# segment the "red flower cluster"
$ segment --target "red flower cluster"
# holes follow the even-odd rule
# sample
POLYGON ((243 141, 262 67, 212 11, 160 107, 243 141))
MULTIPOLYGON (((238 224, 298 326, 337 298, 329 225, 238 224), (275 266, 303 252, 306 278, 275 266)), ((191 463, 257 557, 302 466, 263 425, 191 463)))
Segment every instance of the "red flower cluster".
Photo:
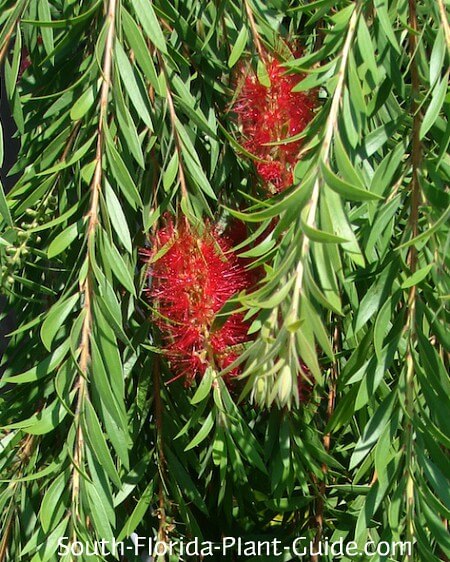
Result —
POLYGON ((277 143, 295 136, 302 132, 313 117, 313 111, 315 104, 315 96, 306 92, 292 92, 293 87, 299 83, 299 75, 287 74, 279 61, 274 59, 267 64, 267 73, 270 80, 270 86, 266 87, 260 83, 256 74, 251 71, 245 78, 244 83, 234 106, 234 110, 238 115, 244 138, 243 145, 249 152, 264 161, 255 163, 257 172, 264 182, 272 184, 275 191, 279 192, 290 186, 293 182, 293 169, 298 159, 301 140, 272 145, 267 143, 277 143))
POLYGON ((231 250, 233 242, 207 225, 201 234, 194 232, 185 222, 177 228, 170 220, 166 227, 160 229, 153 238, 153 248, 145 254, 150 258, 161 251, 161 256, 149 266, 149 274, 151 281, 150 296, 157 307, 157 322, 163 334, 166 354, 177 377, 185 376, 188 386, 197 375, 203 375, 209 365, 221 370, 231 364, 239 355, 234 347, 247 341, 248 324, 240 313, 231 314, 222 326, 216 329, 212 328, 217 313, 230 297, 242 290, 251 287, 255 281, 254 274, 246 270, 244 260, 239 259, 231 250))

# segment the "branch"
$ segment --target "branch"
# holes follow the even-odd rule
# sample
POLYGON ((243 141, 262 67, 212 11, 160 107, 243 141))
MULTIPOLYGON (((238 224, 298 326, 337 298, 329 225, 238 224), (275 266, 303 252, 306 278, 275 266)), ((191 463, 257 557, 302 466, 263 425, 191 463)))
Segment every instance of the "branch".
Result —
MULTIPOLYGON (((345 81, 346 69, 351 46, 360 12, 360 5, 358 4, 355 8, 350 19, 346 38, 341 55, 341 62, 338 73, 338 81, 333 96, 330 112, 327 119, 324 138, 319 156, 319 161, 322 160, 325 164, 329 162, 329 158, 332 138, 337 126, 337 120, 345 81)), ((303 284, 304 266, 303 259, 308 254, 310 246, 310 239, 305 235, 302 243, 299 262, 298 263, 296 273, 296 280, 292 304, 292 313, 296 315, 303 284)), ((319 172, 315 181, 309 205, 310 205, 306 224, 311 227, 315 226, 316 215, 320 190, 323 179, 319 172)))
MULTIPOLYGON (((319 156, 319 162, 327 164, 329 160, 332 140, 334 132, 337 128, 337 123, 345 80, 348 61, 352 43, 360 12, 360 5, 357 4, 350 19, 346 39, 342 50, 337 83, 333 96, 330 110, 325 127, 325 132, 319 156)), ((298 307, 303 286, 304 270, 304 260, 310 251, 310 239, 304 234, 302 243, 300 257, 296 271, 296 279, 292 303, 292 313, 296 318, 298 311, 298 307)), ((315 226, 320 190, 324 179, 318 169, 318 175, 315 181, 306 222, 311 227, 315 226)), ((317 529, 314 543, 318 545, 321 539, 323 531, 323 519, 325 487, 325 481, 320 487, 316 517, 317 529)), ((328 396, 327 414, 329 419, 334 411, 335 389, 334 380, 328 396)), ((331 435, 326 434, 323 441, 325 449, 329 451, 331 435)), ((328 472, 325 464, 321 467, 324 475, 328 472)), ((312 555, 312 561, 317 562, 317 555, 312 555)), ((290 341, 296 336, 292 335, 290 341)))
MULTIPOLYGON (((116 0, 110 0, 107 17, 109 21, 109 27, 106 41, 102 72, 103 79, 100 102, 100 110, 97 134, 96 165, 92 182, 90 187, 91 193, 90 207, 87 215, 89 219, 87 231, 87 269, 86 278, 81 289, 84 299, 84 318, 81 335, 79 368, 81 373, 78 379, 78 397, 75 415, 76 415, 77 433, 74 454, 75 465, 80 466, 83 457, 84 443, 84 437, 79 420, 85 398, 87 394, 87 374, 91 356, 90 339, 92 324, 92 295, 93 291, 92 282, 92 252, 94 247, 95 233, 98 222, 99 194, 101 189, 104 140, 104 126, 107 114, 109 92, 111 84, 112 56, 115 27, 116 0)), ((72 499, 76 516, 79 517, 79 504, 78 499, 80 480, 80 474, 75 467, 72 482, 72 499)))
MULTIPOLYGON (((415 328, 416 320, 416 300, 417 292, 415 284, 409 290, 408 298, 407 329, 409 333, 406 361, 406 383, 405 406, 407 417, 407 425, 405 429, 406 451, 406 471, 407 475, 406 492, 406 523, 407 541, 412 542, 414 534, 414 485, 412 464, 414 455, 414 438, 412 420, 414 413, 414 395, 415 373, 413 354, 416 338, 415 328)), ((412 90, 410 111, 413 119, 412 130, 412 140, 411 163, 412 167, 411 192, 411 210, 409 220, 412 238, 418 236, 418 220, 420 200, 420 193, 419 172, 422 156, 422 149, 420 138, 421 115, 418 105, 418 101, 420 86, 420 80, 416 57, 417 53, 417 36, 418 27, 415 0, 409 0, 409 48, 411 59, 411 65, 410 69, 412 90)), ((410 248, 407 262, 412 276, 417 269, 417 250, 414 243, 410 248)), ((410 555, 406 560, 411 560, 410 555)))

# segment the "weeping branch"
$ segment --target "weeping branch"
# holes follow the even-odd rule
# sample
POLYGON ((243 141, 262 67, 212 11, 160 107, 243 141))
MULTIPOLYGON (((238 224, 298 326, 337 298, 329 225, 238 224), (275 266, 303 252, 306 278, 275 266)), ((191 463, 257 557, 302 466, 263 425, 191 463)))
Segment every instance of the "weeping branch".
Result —
MULTIPOLYGON (((337 127, 337 122, 345 80, 348 59, 360 12, 360 6, 357 5, 354 10, 349 23, 346 39, 342 50, 340 67, 337 75, 338 81, 334 92, 329 115, 325 127, 325 132, 319 157, 319 160, 326 164, 329 162, 331 144, 334 132, 337 127)), ((310 246, 310 241, 308 237, 304 236, 301 248, 299 261, 297 266, 296 275, 296 280, 292 303, 292 312, 296 316, 303 285, 304 267, 304 259, 308 254, 310 246)), ((319 172, 317 178, 314 184, 309 206, 308 216, 306 222, 308 226, 314 227, 315 225, 320 190, 323 180, 319 172)))
MULTIPOLYGON (((329 163, 331 144, 333 135, 337 128, 337 123, 346 76, 346 70, 353 40, 355 33, 360 12, 360 5, 358 4, 353 11, 348 27, 347 34, 341 55, 341 60, 337 76, 338 80, 333 96, 330 110, 325 127, 325 132, 319 157, 319 162, 329 163)), ((310 246, 310 239, 304 234, 300 253, 300 257, 296 271, 296 279, 292 302, 292 315, 296 317, 303 286, 303 281, 305 269, 304 262, 309 252, 310 246)), ((311 227, 315 226, 320 190, 323 180, 319 170, 318 176, 314 184, 306 223, 311 227)), ((319 497, 316 516, 317 530, 315 541, 317 545, 322 537, 323 527, 323 512, 324 506, 323 497, 319 497)), ((334 386, 330 390, 328 406, 328 415, 331 416, 334 406, 334 386)), ((329 450, 330 436, 326 435, 324 439, 324 447, 329 450)), ((312 561, 318 561, 317 556, 312 556, 312 561)), ((328 468, 323 467, 324 474, 328 468)))
MULTIPOLYGON (((109 27, 106 41, 102 72, 103 79, 100 102, 100 110, 97 133, 96 164, 93 179, 91 185, 91 197, 89 210, 87 214, 88 219, 87 236, 87 269, 86 278, 81 288, 84 301, 83 311, 84 317, 81 334, 79 369, 80 373, 78 380, 78 397, 75 415, 75 421, 77 428, 74 456, 75 466, 79 467, 82 463, 84 447, 84 436, 80 421, 80 416, 87 393, 87 375, 91 357, 90 340, 93 319, 92 314, 93 278, 92 263, 95 240, 95 233, 98 223, 99 197, 102 181, 102 170, 104 146, 104 127, 108 110, 108 101, 111 82, 113 46, 115 31, 116 0, 110 0, 107 17, 109 27)), ((72 487, 72 499, 76 517, 79 518, 79 498, 80 474, 76 467, 73 472, 72 487)))
MULTIPOLYGON (((406 522, 407 541, 412 543, 414 535, 414 481, 413 477, 414 451, 414 431, 412 422, 414 414, 414 398, 415 372, 413 355, 416 339, 416 303, 417 293, 416 284, 409 289, 408 300, 407 326, 408 334, 408 344, 406 360, 406 384, 405 405, 407 416, 407 423, 405 432, 406 454, 406 522)), ((413 119, 412 136, 411 164, 412 168, 410 214, 409 221, 412 238, 418 236, 418 225, 420 198, 419 172, 422 156, 422 149, 420 138, 421 115, 419 109, 420 77, 416 58, 417 54, 417 38, 418 26, 415 0, 409 0, 409 48, 411 59, 411 65, 410 69, 412 90, 410 111, 413 119)), ((414 243, 410 248, 407 260, 411 276, 417 269, 417 250, 414 243)), ((409 555, 407 560, 412 560, 409 555)))

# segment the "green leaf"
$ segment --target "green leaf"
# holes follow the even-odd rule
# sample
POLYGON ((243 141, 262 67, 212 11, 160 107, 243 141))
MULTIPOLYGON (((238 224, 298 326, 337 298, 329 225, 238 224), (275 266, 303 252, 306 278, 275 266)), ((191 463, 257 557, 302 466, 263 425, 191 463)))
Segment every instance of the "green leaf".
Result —
POLYGON ((208 512, 206 505, 203 499, 191 478, 186 470, 172 451, 166 445, 165 451, 169 468, 175 474, 177 474, 177 486, 179 486, 185 496, 193 502, 203 513, 207 514, 208 512))
POLYGON ((72 154, 69 159, 63 159, 53 166, 47 168, 43 171, 36 174, 37 177, 46 176, 66 169, 72 166, 82 159, 88 152, 92 145, 96 137, 95 135, 92 135, 85 143, 74 152, 72 154))
POLYGON ((396 274, 398 265, 395 260, 387 265, 383 271, 377 275, 373 284, 365 289, 365 293, 361 301, 358 309, 356 313, 355 328, 355 333, 362 329, 370 318, 381 308, 386 298, 388 298, 389 292, 396 274))
POLYGON ((136 24, 134 20, 126 10, 126 9, 122 7, 122 19, 123 27, 128 43, 132 49, 138 63, 142 69, 146 78, 147 78, 157 93, 161 95, 160 86, 156 69, 153 60, 140 29, 136 24))
POLYGON ((102 3, 102 0, 98 0, 85 12, 72 18, 69 18, 57 20, 35 20, 24 18, 21 19, 22 23, 33 26, 38 27, 63 28, 67 28, 82 23, 88 19, 92 15, 96 12, 102 3))
POLYGON ((86 400, 84 405, 85 411, 86 423, 87 433, 86 431, 87 438, 91 446, 91 449, 98 461, 108 474, 113 482, 119 489, 122 488, 122 483, 116 468, 114 464, 99 422, 94 409, 90 401, 86 400))
POLYGON ((257 75, 259 83, 264 86, 268 88, 272 85, 270 79, 266 65, 262 60, 258 59, 257 66, 257 75))
POLYGON ((211 411, 208 416, 203 423, 200 429, 196 435, 188 445, 186 446, 185 451, 188 451, 194 448, 202 442, 208 435, 214 426, 215 420, 214 411, 211 411))
POLYGON ((390 150, 376 169, 371 181, 371 191, 380 194, 388 194, 390 189, 392 189, 392 182, 396 172, 405 154, 405 143, 399 142, 392 151, 390 150))
POLYGON ((58 548, 58 542, 62 536, 63 537, 67 527, 70 517, 66 516, 46 539, 42 546, 36 554, 32 557, 31 562, 46 562, 53 557, 58 548))
POLYGON ((52 483, 44 495, 39 513, 39 517, 42 525, 42 528, 46 533, 52 529, 60 520, 64 513, 66 507, 63 501, 63 494, 65 490, 68 490, 67 485, 67 474, 63 471, 52 483))
POLYGON ((344 181, 331 171, 331 169, 324 163, 322 161, 320 166, 321 172, 326 183, 331 189, 343 197, 355 201, 381 200, 382 197, 374 193, 354 186, 344 181))
POLYGON ((110 185, 108 181, 105 181, 105 197, 106 203, 111 219, 111 223, 119 239, 127 251, 131 254, 132 252, 132 245, 131 238, 126 218, 119 200, 110 185))
MULTIPOLYGON (((124 384, 124 371, 121 356, 113 327, 110 323, 109 319, 98 305, 98 303, 94 302, 94 309, 96 320, 96 324, 93 330, 106 368, 109 374, 112 388, 117 400, 120 402, 124 400, 125 391, 124 384)), ((132 346, 131 342, 127 341, 131 352, 132 346)))
POLYGON ((446 50, 444 31, 441 26, 438 30, 435 41, 433 46, 431 55, 430 60, 430 73, 429 75, 430 87, 434 87, 434 86, 442 71, 445 58, 446 50))
MULTIPOLYGON (((54 50, 54 46, 53 31, 50 27, 42 27, 40 31, 42 38, 43 43, 46 53, 51 57, 54 50)), ((51 21, 51 14, 50 5, 48 0, 40 0, 38 4, 38 15, 41 20, 46 21, 51 21)))
POLYGON ((394 33, 390 20, 388 9, 389 5, 387 0, 375 0, 374 4, 376 11, 377 16, 383 30, 392 46, 395 50, 400 57, 402 53, 399 45, 394 33))
POLYGON ((450 204, 432 226, 430 226, 420 234, 403 243, 396 247, 396 251, 399 251, 405 248, 409 247, 425 240, 433 235, 447 220, 450 214, 450 204))
MULTIPOLYGON (((109 377, 104 365, 102 357, 95 339, 91 337, 92 357, 91 382, 101 399, 103 404, 109 413, 115 424, 120 428, 128 428, 128 422, 123 401, 118 402, 116 395, 112 390, 109 377)), ((112 439, 108 430, 108 436, 112 439)))
POLYGON ((323 374, 318 362, 317 353, 314 336, 311 327, 305 324, 305 318, 304 320, 302 329, 296 332, 299 355, 307 366, 318 385, 323 385, 323 374))
POLYGON ((136 296, 136 291, 133 280, 128 267, 114 244, 111 243, 106 233, 102 238, 104 246, 104 256, 108 263, 113 273, 121 284, 134 296, 136 296))
POLYGON ((211 367, 208 367, 205 372, 195 393, 191 400, 191 404, 193 405, 197 404, 201 402, 209 395, 212 384, 214 379, 215 373, 211 367))
POLYGON ((418 452, 419 462, 422 467, 429 482, 435 491, 437 495, 446 507, 446 508, 450 510, 450 488, 448 479, 432 461, 426 457, 423 453, 418 452))
POLYGON ((248 40, 248 33, 247 28, 248 27, 244 26, 239 33, 231 51, 228 61, 228 67, 231 68, 234 66, 241 56, 244 50, 248 40))
MULTIPOLYGON (((9 226, 13 226, 13 222, 12 219, 6 199, 2 183, 0 182, 0 213, 3 218, 5 221, 9 226)), ((0 143, 1 141, 3 139, 0 139, 0 143)))
POLYGON ((112 541, 114 537, 114 534, 112 530, 104 503, 101 498, 101 496, 94 485, 87 481, 83 484, 86 487, 89 507, 89 513, 91 514, 97 538, 107 541, 112 541))
POLYGON ((131 175, 119 153, 115 147, 109 133, 106 133, 106 150, 112 173, 117 182, 118 187, 119 187, 132 208, 142 207, 143 203, 139 193, 131 175))
POLYGON ((339 170, 345 179, 359 188, 364 189, 365 186, 360 174, 355 168, 351 162, 346 150, 342 142, 341 136, 337 132, 334 138, 334 149, 337 166, 339 170))
POLYGON ((434 264, 432 263, 418 270, 404 281, 401 286, 402 289, 406 289, 419 284, 425 279, 426 279, 428 275, 434 266, 434 264))
POLYGON ((320 202, 320 211, 322 217, 326 213, 334 231, 338 236, 348 240, 342 243, 342 248, 355 264, 364 268, 365 261, 360 249, 356 236, 350 224, 344 209, 344 205, 339 195, 325 185, 322 190, 320 202))
MULTIPOLYGON (((22 429, 27 433, 34 435, 43 435, 52 432, 65 418, 68 412, 59 399, 56 399, 47 407, 25 420, 16 422, 3 427, 6 429, 22 429)), ((69 401, 72 401, 76 391, 72 391, 70 394, 69 401)))
POLYGON ((28 232, 39 232, 53 227, 64 222, 78 211, 80 207, 80 202, 78 202, 70 208, 70 209, 51 221, 45 223, 29 229, 28 232))
POLYGON ((143 85, 139 85, 137 75, 132 66, 121 44, 116 40, 115 47, 115 53, 118 71, 122 79, 124 87, 130 98, 130 99, 138 114, 150 130, 153 130, 153 126, 149 110, 149 102, 143 85))
POLYGON ((76 121, 82 118, 89 110, 93 106, 95 99, 96 91, 93 86, 86 90, 76 102, 72 108, 70 112, 70 116, 73 121, 76 121))
POLYGON ((67 249, 78 236, 80 232, 80 228, 82 224, 82 220, 67 227, 58 235, 54 239, 50 244, 47 251, 47 257, 50 259, 56 257, 67 249))
POLYGON ((367 156, 370 157, 382 148, 398 129, 404 119, 404 115, 401 115, 400 117, 382 125, 379 127, 373 130, 364 137, 364 146, 367 156))
POLYGON ((437 540, 444 552, 447 557, 450 555, 450 538, 447 527, 442 520, 434 510, 430 509, 424 501, 421 502, 422 510, 425 515, 425 517, 432 534, 437 540))
POLYGON ((45 359, 33 367, 21 374, 2 378, 2 382, 13 383, 18 384, 37 381, 49 375, 61 364, 70 348, 70 341, 66 340, 45 359))
POLYGON ((306 296, 302 296, 300 307, 305 308, 304 315, 302 312, 302 317, 304 316, 310 324, 313 332, 318 343, 331 361, 335 361, 334 353, 332 347, 330 340, 330 335, 325 328, 319 315, 306 296))
POLYGON ((359 464, 368 454, 379 438, 387 424, 392 414, 396 399, 396 395, 395 392, 391 392, 383 401, 373 416, 367 424, 361 436, 356 445, 350 460, 349 469, 351 470, 359 464))
MULTIPOLYGON (((241 421, 241 423, 237 424, 231 423, 230 430, 232 436, 242 453, 243 457, 252 465, 259 469, 263 474, 267 474, 267 469, 260 455, 260 446, 256 441, 249 427, 241 421)), ((233 442, 234 449, 236 447, 233 442)), ((230 447, 227 447, 230 452, 230 447)), ((230 455, 230 461, 231 459, 231 453, 230 455)), ((230 440, 232 444, 231 438, 230 440)))
POLYGON ((333 234, 310 226, 305 222, 301 219, 301 225, 302 229, 308 238, 315 242, 322 243, 331 243, 338 244, 348 242, 345 238, 340 237, 333 234))
POLYGON ((79 300, 79 295, 76 294, 71 297, 61 302, 56 303, 50 310, 41 327, 40 333, 42 341, 47 350, 50 351, 52 343, 58 331, 73 309, 75 304, 79 300))
POLYGON ((391 313, 392 301, 390 297, 384 303, 379 311, 375 322, 374 333, 374 346, 376 355, 379 361, 381 361, 383 344, 384 339, 387 334, 391 317, 391 313))
POLYGON ((179 152, 175 151, 170 160, 163 174, 163 186, 165 191, 168 192, 172 186, 178 174, 179 166, 179 162, 178 153, 179 152))
POLYGON ((154 498, 154 488, 155 484, 154 480, 151 480, 140 497, 132 512, 118 536, 117 541, 123 541, 125 538, 130 536, 141 522, 147 512, 151 502, 154 498))
POLYGON ((362 59, 366 63, 375 84, 378 82, 378 68, 376 60, 371 36, 364 17, 362 15, 359 19, 357 35, 358 39, 358 47, 361 53, 362 59))
POLYGON ((142 150, 142 134, 140 138, 137 129, 128 107, 128 105, 125 101, 120 83, 118 80, 115 84, 115 95, 117 107, 117 113, 118 128, 126 143, 132 155, 141 168, 145 170, 145 162, 142 150))
POLYGON ((154 43, 155 47, 163 53, 167 55, 167 48, 165 38, 158 20, 151 1, 141 0, 131 0, 136 14, 145 32, 151 41, 154 43))
POLYGON ((420 129, 420 139, 423 139, 436 121, 444 103, 448 89, 448 74, 446 74, 440 82, 435 87, 433 91, 431 101, 424 116, 420 129))
MULTIPOLYGON (((183 159, 186 165, 186 168, 196 185, 207 195, 214 200, 218 199, 212 188, 208 179, 205 174, 197 157, 193 157, 188 145, 187 147, 183 142, 182 151, 183 159)), ((177 129, 179 132, 182 127, 178 122, 177 129)))
POLYGON ((295 276, 293 276, 286 282, 285 282, 281 288, 275 292, 269 297, 263 300, 258 299, 257 301, 250 295, 247 300, 250 306, 254 305, 255 306, 261 308, 268 309, 272 309, 278 306, 281 302, 285 300, 291 289, 295 280, 295 276))

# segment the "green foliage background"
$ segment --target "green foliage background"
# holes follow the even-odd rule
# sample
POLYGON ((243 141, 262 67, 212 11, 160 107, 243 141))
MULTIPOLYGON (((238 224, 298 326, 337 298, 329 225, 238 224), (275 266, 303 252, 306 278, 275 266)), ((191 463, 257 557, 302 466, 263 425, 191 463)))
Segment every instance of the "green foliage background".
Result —
POLYGON ((283 0, 106 0, 0 0, 0 59, 22 150, 13 171, 19 178, 7 196, 0 190, 0 247, 2 290, 19 321, 2 361, 6 369, 0 385, 0 561, 55 561, 58 536, 89 540, 127 537, 132 532, 172 539, 196 536, 215 541, 230 533, 248 538, 275 536, 289 541, 299 534, 318 540, 322 536, 358 541, 415 541, 412 557, 373 557, 369 560, 449 560, 450 542, 447 525, 450 512, 450 384, 447 371, 448 327, 449 106, 448 79, 450 32, 444 0, 291 1, 283 0), (253 248, 250 256, 265 266, 265 278, 255 293, 237 297, 237 304, 257 316, 252 328, 257 337, 241 357, 245 363, 242 401, 210 373, 197 388, 185 389, 181 381, 165 386, 171 375, 161 356, 149 306, 141 295, 145 281, 139 251, 165 211, 186 215, 193 224, 235 216, 248 222, 253 241, 278 217, 277 227, 253 248), (296 41, 304 48, 301 58, 285 60, 290 71, 305 75, 301 89, 318 88, 321 106, 305 133, 304 156, 295 169, 295 186, 270 200, 256 188, 253 164, 240 148, 236 121, 229 109, 235 90, 235 68, 240 58, 257 66, 258 44, 285 57, 284 42, 296 41), (302 357, 317 382, 309 401, 296 406, 293 391, 302 357), (18 78, 21 60, 28 56, 32 65, 18 78), (252 398, 271 407, 253 405, 252 398))

